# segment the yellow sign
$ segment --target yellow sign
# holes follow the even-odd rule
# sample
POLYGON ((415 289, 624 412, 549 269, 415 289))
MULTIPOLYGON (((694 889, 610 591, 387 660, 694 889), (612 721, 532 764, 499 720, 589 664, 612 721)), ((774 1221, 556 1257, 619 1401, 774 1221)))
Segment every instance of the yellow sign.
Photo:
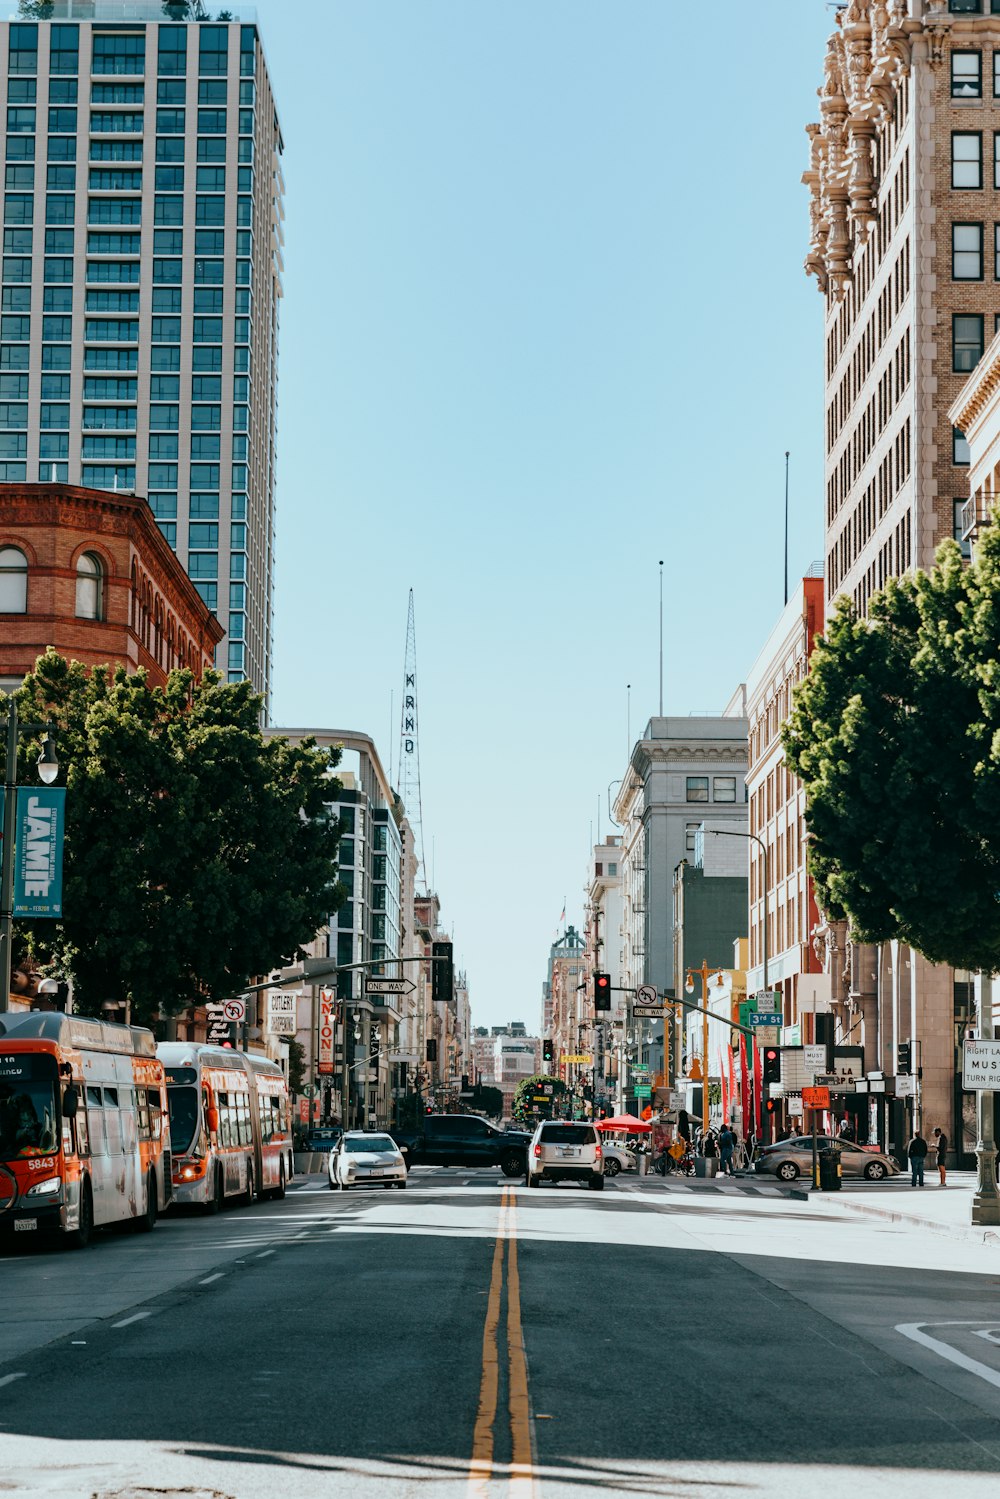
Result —
POLYGON ((570 1064, 593 1065, 593 1056, 585 1054, 563 1054, 560 1059, 561 1063, 570 1064))

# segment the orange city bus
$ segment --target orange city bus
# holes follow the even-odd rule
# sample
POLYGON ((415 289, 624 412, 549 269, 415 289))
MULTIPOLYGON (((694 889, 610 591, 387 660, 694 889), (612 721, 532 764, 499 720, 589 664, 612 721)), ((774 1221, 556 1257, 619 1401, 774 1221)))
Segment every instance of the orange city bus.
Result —
POLYGON ((292 1139, 287 1082, 281 1068, 267 1058, 208 1043, 163 1042, 156 1049, 165 1070, 173 1160, 173 1190, 175 1203, 200 1206, 210 1213, 219 1211, 228 1197, 251 1203, 255 1197, 282 1197, 293 1173, 292 1139))
POLYGON ((0 1014, 0 1228, 26 1233, 61 1232, 78 1247, 88 1243, 94 1227, 131 1220, 141 1229, 151 1230, 172 1196, 164 1071, 156 1056, 154 1035, 148 1030, 60 1013, 6 1012, 0 1014))

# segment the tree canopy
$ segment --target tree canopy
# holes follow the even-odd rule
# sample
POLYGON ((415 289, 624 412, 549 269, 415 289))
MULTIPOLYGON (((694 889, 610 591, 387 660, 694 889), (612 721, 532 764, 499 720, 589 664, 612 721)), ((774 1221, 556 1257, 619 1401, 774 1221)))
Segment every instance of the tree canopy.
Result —
MULTIPOLYGON (((49 651, 15 696, 21 720, 55 723, 62 784, 67 787, 62 920, 19 924, 37 956, 74 981, 74 1006, 83 1013, 99 1013, 102 1002, 131 1000, 132 1021, 146 1023, 208 998, 222 998, 295 957, 340 904, 335 862, 340 825, 326 811, 340 786, 331 773, 338 753, 262 736, 262 700, 247 683, 227 684, 214 672, 196 682, 189 671, 174 671, 163 688, 150 686, 144 674, 83 666, 49 651)), ((33 783, 36 746, 21 738, 19 781, 33 783)))
POLYGON ((845 598, 836 603, 825 636, 818 643, 782 734, 788 764, 806 787, 811 869, 820 905, 833 920, 847 918, 858 941, 904 941, 933 961, 971 970, 1000 971, 1000 527, 995 520, 983 533, 972 566, 964 567, 958 546, 950 540, 940 545, 934 569, 892 580, 871 599, 867 618, 859 617, 845 598))

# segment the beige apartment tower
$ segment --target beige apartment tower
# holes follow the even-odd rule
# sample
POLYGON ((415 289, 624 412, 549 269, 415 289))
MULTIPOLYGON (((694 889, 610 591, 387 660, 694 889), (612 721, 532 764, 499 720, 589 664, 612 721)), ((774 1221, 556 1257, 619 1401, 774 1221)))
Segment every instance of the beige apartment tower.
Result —
MULTIPOLYGON (((968 448, 963 433, 951 425, 949 409, 994 336, 1000 315, 1000 3, 996 0, 852 0, 839 10, 826 52, 817 123, 810 125, 811 159, 804 180, 811 193, 811 238, 806 264, 825 299, 825 585, 828 605, 846 593, 860 612, 889 577, 932 564, 936 546, 947 536, 963 541, 962 508, 968 497, 968 448)), ((866 1063, 893 1079, 900 1045, 914 1039, 922 1074, 905 1106, 871 1104, 872 1128, 898 1146, 898 1134, 915 1121, 943 1127, 962 1154, 969 1149, 955 1076, 956 1039, 969 1012, 968 976, 933 967, 905 948, 862 949, 831 932, 827 935, 835 1005, 846 1033, 864 1030, 866 1063)))

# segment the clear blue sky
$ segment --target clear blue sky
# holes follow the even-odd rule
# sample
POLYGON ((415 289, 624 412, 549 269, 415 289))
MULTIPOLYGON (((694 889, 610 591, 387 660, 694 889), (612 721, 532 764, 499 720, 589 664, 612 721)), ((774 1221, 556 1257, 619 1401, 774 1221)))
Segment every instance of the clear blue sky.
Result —
POLYGON ((390 728, 390 691, 399 709, 408 588, 416 594, 425 846, 459 958, 469 973, 475 1023, 536 1022, 548 951, 562 907, 578 923, 598 801, 626 764, 626 683, 631 683, 633 736, 657 708, 657 559, 665 558, 666 711, 718 709, 746 674, 782 605, 783 451, 791 449, 791 576, 822 554, 822 299, 801 268, 808 232, 805 123, 813 118, 832 12, 821 0, 628 0, 351 0, 262 0, 258 9, 285 137, 286 257, 281 331, 274 722, 364 729, 397 761, 398 722, 390 728))

